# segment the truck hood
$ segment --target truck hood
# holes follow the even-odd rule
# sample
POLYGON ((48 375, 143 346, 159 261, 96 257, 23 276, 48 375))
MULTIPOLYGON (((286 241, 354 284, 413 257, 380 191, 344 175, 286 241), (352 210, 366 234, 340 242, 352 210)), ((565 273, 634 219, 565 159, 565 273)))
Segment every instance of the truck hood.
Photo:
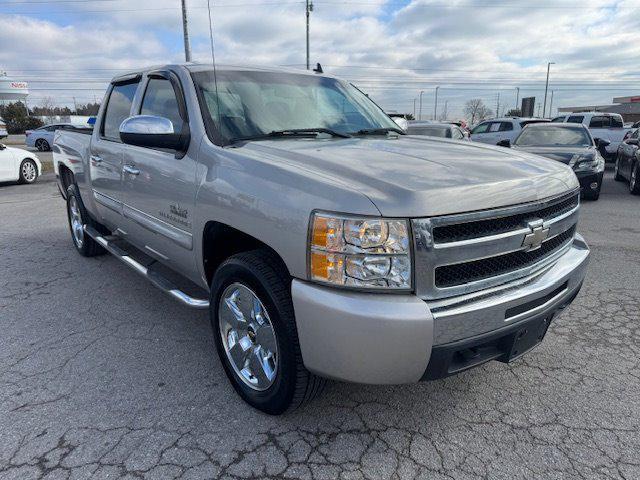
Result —
POLYGON ((558 195, 578 187, 577 179, 570 168, 557 162, 524 152, 500 147, 425 137, 400 136, 400 137, 373 137, 341 139, 283 139, 248 142, 236 149, 242 153, 261 160, 275 163, 286 162, 296 167, 302 175, 328 178, 333 182, 366 195, 374 204, 383 216, 396 217, 418 217, 442 215, 494 208, 534 201, 558 195))
POLYGON ((569 147, 547 146, 544 147, 540 146, 526 146, 528 147, 513 146, 512 148, 517 151, 526 152, 546 157, 567 164, 569 164, 572 158, 576 155, 591 155, 595 156, 597 149, 594 147, 569 147))

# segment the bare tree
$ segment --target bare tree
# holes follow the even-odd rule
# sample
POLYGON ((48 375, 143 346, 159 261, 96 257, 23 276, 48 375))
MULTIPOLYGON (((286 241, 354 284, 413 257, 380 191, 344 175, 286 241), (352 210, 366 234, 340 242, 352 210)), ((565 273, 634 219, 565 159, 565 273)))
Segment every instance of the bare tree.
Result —
POLYGON ((50 96, 47 96, 42 98, 39 105, 43 114, 49 117, 49 123, 54 121, 53 117, 55 114, 54 110, 56 104, 54 98, 50 96))
POLYGON ((464 112, 468 119, 469 119, 470 125, 474 125, 478 122, 480 122, 493 115, 493 111, 486 106, 481 99, 470 99, 465 105, 464 112))

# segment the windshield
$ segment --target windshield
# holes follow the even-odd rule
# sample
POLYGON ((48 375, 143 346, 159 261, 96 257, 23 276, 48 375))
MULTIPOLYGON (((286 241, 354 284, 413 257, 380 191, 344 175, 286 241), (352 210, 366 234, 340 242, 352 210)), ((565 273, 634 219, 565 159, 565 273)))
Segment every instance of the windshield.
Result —
POLYGON ((546 127, 539 127, 525 128, 515 142, 515 145, 522 146, 592 146, 592 141, 585 129, 579 128, 566 128, 555 126, 550 126, 546 127))
POLYGON ((212 70, 193 74, 200 101, 205 123, 219 132, 225 144, 239 138, 267 135, 272 132, 289 130, 322 128, 345 134, 355 133, 364 130, 389 129, 397 130, 398 126, 374 103, 356 88, 338 80, 327 77, 273 72, 239 71, 223 71, 217 73, 217 94, 212 70))
POLYGON ((407 133, 411 135, 420 135, 445 138, 450 138, 449 131, 451 127, 445 126, 411 126, 411 124, 407 130, 407 133))

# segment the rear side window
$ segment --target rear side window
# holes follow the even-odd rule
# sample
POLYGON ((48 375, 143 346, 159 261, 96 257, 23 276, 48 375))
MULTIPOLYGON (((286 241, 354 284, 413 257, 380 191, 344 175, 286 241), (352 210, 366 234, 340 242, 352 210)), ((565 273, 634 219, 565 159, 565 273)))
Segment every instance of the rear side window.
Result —
POLYGON ((584 120, 584 116, 578 115, 572 115, 567 119, 567 123, 582 123, 584 120))
POLYGON ((496 132, 500 131, 501 127, 501 122, 494 122, 490 124, 489 132, 496 132))
POLYGON ((611 127, 614 128, 623 128, 623 122, 621 118, 616 116, 612 116, 610 117, 611 127))
POLYGON ((509 131, 513 130, 513 126, 511 122, 500 122, 500 126, 499 131, 509 131))
POLYGON ((123 84, 119 84, 114 86, 109 97, 106 110, 104 116, 102 126, 102 135, 106 138, 111 140, 120 141, 119 132, 120 124, 131 115, 131 107, 139 82, 138 81, 123 84))
POLYGON ((565 116, 560 116, 552 119, 551 122, 563 122, 565 118, 565 116))
POLYGON ((175 133, 179 133, 182 129, 183 120, 180 115, 179 107, 176 95, 172 85, 170 81, 165 79, 156 79, 154 78, 149 80, 144 96, 140 113, 143 115, 151 115, 163 117, 168 119, 172 122, 175 133))
POLYGON ((457 128, 453 128, 452 131, 453 135, 452 136, 453 139, 455 139, 459 140, 464 138, 464 135, 461 130, 457 128))
POLYGON ((594 116, 591 120, 589 126, 589 128, 607 128, 610 126, 610 122, 609 117, 605 116, 594 116))

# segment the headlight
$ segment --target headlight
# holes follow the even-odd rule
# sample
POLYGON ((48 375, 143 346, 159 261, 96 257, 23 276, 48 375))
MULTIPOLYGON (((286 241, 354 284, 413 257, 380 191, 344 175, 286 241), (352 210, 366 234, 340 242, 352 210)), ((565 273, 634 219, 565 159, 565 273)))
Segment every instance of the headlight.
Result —
POLYGON ((573 169, 575 171, 590 171, 595 170, 599 171, 604 169, 605 162, 602 156, 598 153, 596 153, 595 156, 591 155, 581 155, 577 154, 573 156, 569 164, 573 169))
POLYGON ((363 218, 343 217, 318 213, 312 215, 309 244, 310 279, 316 281, 328 284, 369 289, 387 289, 406 290, 411 289, 411 265, 408 224, 406 220, 386 220, 378 218, 363 218))

